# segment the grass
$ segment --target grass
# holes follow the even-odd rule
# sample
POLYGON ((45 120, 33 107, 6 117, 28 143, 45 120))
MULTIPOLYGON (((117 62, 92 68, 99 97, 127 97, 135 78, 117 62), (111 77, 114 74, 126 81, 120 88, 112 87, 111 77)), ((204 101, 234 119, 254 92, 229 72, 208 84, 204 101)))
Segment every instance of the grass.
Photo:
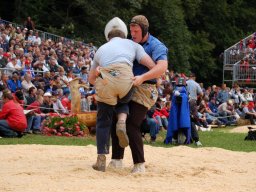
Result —
POLYGON ((91 144, 95 145, 95 137, 80 137, 82 138, 74 137, 64 137, 50 136, 38 135, 34 135, 30 134, 32 135, 26 135, 21 138, 1 138, 0 141, 0 145, 6 145, 25 144, 33 144, 52 145, 66 145, 81 146, 85 146, 91 144))
MULTIPOLYGON (((200 140, 204 147, 214 147, 221 148, 234 151, 240 151, 249 152, 256 151, 256 141, 244 141, 244 139, 247 134, 245 133, 230 133, 229 130, 233 128, 223 128, 221 129, 214 129, 210 132, 199 132, 200 140)), ((73 138, 65 137, 45 136, 41 135, 27 135, 21 138, 0 138, 0 145, 31 144, 54 145, 64 145, 81 146, 85 146, 91 144, 96 145, 95 137, 87 137, 81 138, 71 137, 73 138)), ((166 145, 162 143, 165 138, 165 132, 159 132, 157 140, 154 146, 161 147, 176 147, 173 145, 166 145)), ((192 145, 187 145, 190 147, 196 147, 193 143, 192 145)), ((149 144, 146 142, 145 140, 145 144, 149 144)))
MULTIPOLYGON (((228 132, 235 127, 229 127, 225 128, 216 128, 209 132, 201 132, 200 130, 199 134, 200 140, 203 145, 203 147, 214 147, 221 148, 233 151, 255 152, 256 150, 256 141, 245 141, 244 138, 246 137, 247 133, 232 133, 228 132)), ((165 145, 164 146, 163 141, 165 137, 165 133, 161 132, 158 137, 157 141, 155 145, 157 146, 166 147, 172 147, 175 145, 165 145)), ((193 143, 192 145, 188 145, 191 147, 196 147, 193 143)))

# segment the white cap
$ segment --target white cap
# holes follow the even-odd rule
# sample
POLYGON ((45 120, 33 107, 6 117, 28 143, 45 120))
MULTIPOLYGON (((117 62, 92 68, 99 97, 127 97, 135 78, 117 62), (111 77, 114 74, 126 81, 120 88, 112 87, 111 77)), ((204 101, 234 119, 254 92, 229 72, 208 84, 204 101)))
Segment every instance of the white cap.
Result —
POLYGON ((46 94, 45 92, 43 96, 46 96, 51 97, 53 95, 49 92, 46 92, 46 94))
POLYGON ((166 98, 160 98, 161 101, 166 102, 166 98))
POLYGON ((112 29, 117 29, 121 31, 125 34, 125 37, 127 37, 128 32, 126 24, 119 18, 117 17, 115 17, 112 19, 106 24, 104 33, 105 35, 106 40, 109 41, 108 35, 110 31, 114 30, 112 29))

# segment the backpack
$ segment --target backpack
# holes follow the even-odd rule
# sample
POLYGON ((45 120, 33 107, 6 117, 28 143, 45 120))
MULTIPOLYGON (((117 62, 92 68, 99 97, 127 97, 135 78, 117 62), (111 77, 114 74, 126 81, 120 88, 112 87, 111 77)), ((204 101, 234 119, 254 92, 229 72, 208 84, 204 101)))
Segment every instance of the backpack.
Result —
POLYGON ((256 130, 251 130, 254 128, 248 127, 249 131, 247 136, 246 136, 244 140, 251 140, 256 141, 256 130))

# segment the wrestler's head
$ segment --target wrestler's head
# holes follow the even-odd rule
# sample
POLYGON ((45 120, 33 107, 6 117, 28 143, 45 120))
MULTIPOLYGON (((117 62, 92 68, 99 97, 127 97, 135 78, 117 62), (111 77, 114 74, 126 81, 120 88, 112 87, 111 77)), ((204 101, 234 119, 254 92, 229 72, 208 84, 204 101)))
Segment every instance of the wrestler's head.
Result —
POLYGON ((126 24, 119 18, 117 17, 115 17, 109 21, 106 26, 105 29, 104 33, 105 35, 106 40, 109 41, 111 38, 116 37, 127 38, 128 31, 127 28, 126 24))
POLYGON ((132 18, 130 24, 130 31, 133 41, 140 43, 144 42, 147 38, 146 37, 148 33, 149 23, 146 17, 142 15, 137 15, 132 18))

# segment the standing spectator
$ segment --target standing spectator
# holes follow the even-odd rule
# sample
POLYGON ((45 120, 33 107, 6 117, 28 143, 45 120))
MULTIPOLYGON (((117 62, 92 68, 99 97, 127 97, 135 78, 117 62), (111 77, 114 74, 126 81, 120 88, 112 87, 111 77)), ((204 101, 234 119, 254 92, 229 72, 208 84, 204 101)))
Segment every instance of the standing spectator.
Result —
MULTIPOLYGON (((192 137, 194 137, 193 134, 195 134, 198 139, 197 129, 196 131, 195 127, 194 124, 201 124, 200 123, 200 122, 202 118, 199 117, 197 104, 197 100, 199 97, 199 99, 203 96, 203 92, 199 84, 195 81, 196 77, 194 73, 191 73, 189 77, 189 80, 185 83, 187 83, 187 90, 189 94, 189 98, 190 112, 192 119, 193 125, 192 123, 191 129, 192 137)), ((197 146, 201 146, 202 145, 199 139, 195 141, 197 146)))
POLYGON ((28 17, 27 18, 27 19, 24 23, 24 27, 28 29, 29 30, 35 30, 35 25, 34 20, 33 22, 30 16, 28 17))

